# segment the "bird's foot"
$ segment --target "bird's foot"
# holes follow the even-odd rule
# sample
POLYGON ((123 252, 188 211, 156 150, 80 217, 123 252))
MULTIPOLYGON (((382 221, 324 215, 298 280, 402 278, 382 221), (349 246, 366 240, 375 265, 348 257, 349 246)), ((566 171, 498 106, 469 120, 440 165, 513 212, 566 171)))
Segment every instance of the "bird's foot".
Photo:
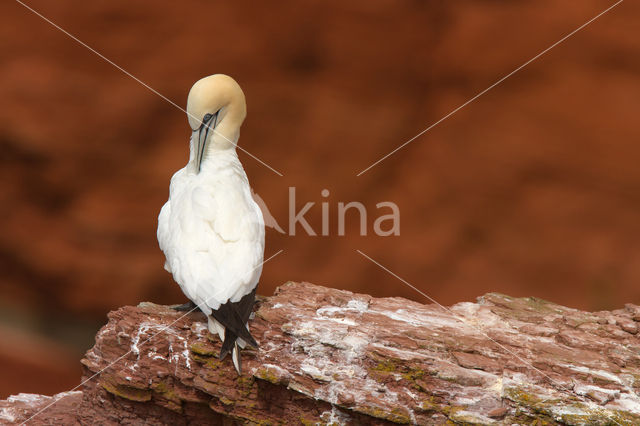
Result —
POLYGON ((170 307, 174 310, 181 312, 185 312, 194 310, 198 307, 197 306, 194 302, 190 301, 181 305, 173 305, 170 307))

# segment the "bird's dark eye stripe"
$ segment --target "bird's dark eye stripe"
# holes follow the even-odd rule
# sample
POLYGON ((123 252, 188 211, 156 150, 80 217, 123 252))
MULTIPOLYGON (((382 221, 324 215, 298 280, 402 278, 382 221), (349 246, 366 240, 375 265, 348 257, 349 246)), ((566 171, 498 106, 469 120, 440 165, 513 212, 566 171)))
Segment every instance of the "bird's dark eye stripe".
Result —
POLYGON ((203 122, 207 122, 212 118, 212 114, 208 113, 203 117, 203 122))

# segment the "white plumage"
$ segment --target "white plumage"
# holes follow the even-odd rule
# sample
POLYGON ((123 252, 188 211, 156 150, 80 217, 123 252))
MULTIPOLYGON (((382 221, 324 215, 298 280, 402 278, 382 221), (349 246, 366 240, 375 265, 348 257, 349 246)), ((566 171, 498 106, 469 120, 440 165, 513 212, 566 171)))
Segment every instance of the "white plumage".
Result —
MULTIPOLYGON (((245 113, 244 95, 235 81, 225 75, 213 75, 197 82, 190 91, 187 110, 193 131, 190 143, 190 162, 172 177, 170 185, 170 197, 159 214, 157 235, 160 247, 166 256, 165 269, 170 272, 186 296, 209 317, 209 330, 225 341, 225 329, 241 334, 229 325, 225 326, 210 316, 220 315, 221 307, 237 309, 240 318, 249 313, 239 311, 238 303, 243 297, 251 294, 249 310, 253 304, 253 292, 261 275, 264 250, 264 223, 261 211, 253 199, 249 182, 235 151, 240 129, 245 113)), ((233 345, 234 363, 240 374, 238 348, 233 345)), ((247 339, 238 338, 238 344, 243 347, 247 339)))
POLYGON ((257 285, 261 273, 264 248, 264 227, 261 212, 251 196, 248 181, 235 153, 224 153, 203 163, 203 169, 200 174, 191 174, 184 168, 178 171, 171 180, 169 201, 164 205, 159 216, 158 238, 160 246, 166 256, 165 268, 171 272, 187 297, 195 303, 207 315, 228 301, 237 302, 257 285))

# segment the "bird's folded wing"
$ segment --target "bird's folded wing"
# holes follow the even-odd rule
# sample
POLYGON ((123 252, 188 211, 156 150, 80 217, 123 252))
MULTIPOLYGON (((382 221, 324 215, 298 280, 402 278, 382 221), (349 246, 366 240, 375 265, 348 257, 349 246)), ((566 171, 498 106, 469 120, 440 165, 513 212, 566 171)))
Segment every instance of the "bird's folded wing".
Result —
POLYGON ((260 223, 261 218, 247 201, 242 191, 234 191, 224 187, 212 188, 204 186, 194 189, 191 198, 192 213, 199 223, 198 227, 190 239, 198 249, 189 268, 193 276, 189 281, 196 284, 195 294, 207 301, 207 304, 213 307, 226 302, 233 297, 240 297, 250 292, 256 284, 254 277, 259 276, 256 266, 261 265, 263 249, 263 229, 260 223))
POLYGON ((210 190, 201 187, 194 189, 192 196, 193 208, 194 214, 207 221, 216 233, 226 242, 231 242, 238 241, 248 231, 246 222, 250 213, 246 201, 240 193, 221 186, 210 190))

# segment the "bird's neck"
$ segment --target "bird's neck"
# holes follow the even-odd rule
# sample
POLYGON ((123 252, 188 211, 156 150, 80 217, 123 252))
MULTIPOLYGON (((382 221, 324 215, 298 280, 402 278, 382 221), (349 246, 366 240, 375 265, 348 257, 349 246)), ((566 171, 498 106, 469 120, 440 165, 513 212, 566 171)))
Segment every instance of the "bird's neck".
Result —
MULTIPOLYGON (((237 130, 235 135, 231 135, 217 132, 210 136, 207 142, 201 165, 200 170, 213 170, 235 166, 240 164, 235 148, 240 134, 237 130)), ((190 144, 190 158, 187 166, 187 170, 195 174, 197 171, 193 139, 190 144)))
POLYGON ((239 127, 227 117, 224 117, 215 128, 211 135, 210 135, 206 145, 206 154, 213 154, 217 151, 222 151, 230 149, 235 150, 239 137, 239 127))

